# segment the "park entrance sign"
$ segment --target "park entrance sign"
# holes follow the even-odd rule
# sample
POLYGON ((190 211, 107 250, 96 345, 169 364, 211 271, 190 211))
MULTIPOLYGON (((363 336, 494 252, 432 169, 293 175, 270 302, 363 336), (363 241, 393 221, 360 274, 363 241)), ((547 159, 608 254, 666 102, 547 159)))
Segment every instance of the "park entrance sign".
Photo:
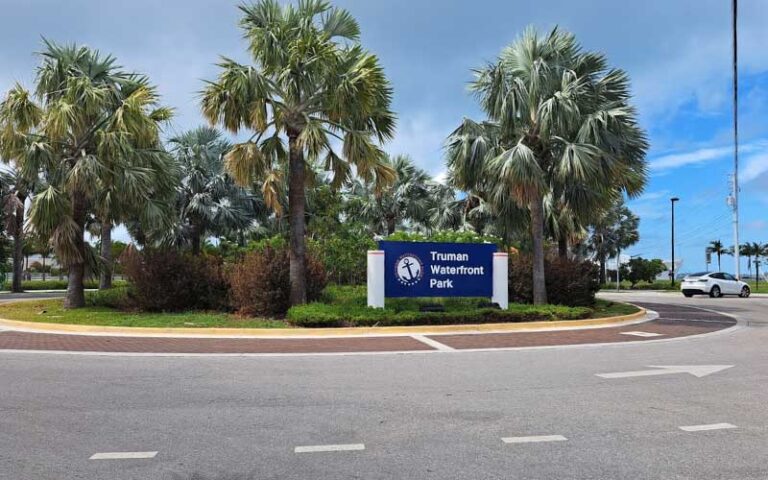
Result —
POLYGON ((448 243, 380 241, 380 250, 368 251, 368 305, 372 307, 383 308, 385 297, 489 297, 505 310, 508 306, 507 253, 497 251, 496 245, 485 243, 448 243))

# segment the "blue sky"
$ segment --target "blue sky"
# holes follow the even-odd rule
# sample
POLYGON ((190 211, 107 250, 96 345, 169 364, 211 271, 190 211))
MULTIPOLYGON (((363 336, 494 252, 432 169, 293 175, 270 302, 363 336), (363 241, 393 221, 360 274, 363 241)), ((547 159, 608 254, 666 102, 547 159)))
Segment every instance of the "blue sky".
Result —
MULTIPOLYGON (((491 59, 530 23, 542 31, 558 25, 575 33, 585 48, 604 52, 614 66, 626 69, 632 78, 635 101, 651 140, 651 177, 645 195, 629 204, 641 217, 641 241, 626 253, 669 259, 669 196, 681 197, 677 210, 677 255, 685 260, 683 271, 703 269, 705 244, 716 238, 732 244, 730 217, 725 201, 728 191, 728 174, 732 171, 730 81, 730 0, 646 0, 642 2, 547 0, 441 0, 339 0, 334 3, 348 8, 361 24, 364 45, 379 55, 395 88, 394 107, 400 117, 397 138, 385 147, 392 153, 407 153, 436 177, 444 171, 441 147, 446 136, 465 116, 479 118, 481 114, 466 90, 472 69, 491 59)), ((0 90, 5 91, 16 81, 31 83, 41 34, 55 41, 84 43, 115 55, 123 66, 146 73, 158 84, 167 104, 176 108, 175 132, 202 123, 195 96, 203 80, 215 77, 214 63, 220 54, 246 61, 244 45, 238 30, 236 2, 228 0, 98 0, 0 0, 3 22, 0 37, 0 90)), ((742 241, 768 242, 768 59, 763 50, 768 43, 768 1, 741 0, 740 43, 742 166, 742 241)), ((730 259, 725 260, 724 269, 733 270, 730 259)))

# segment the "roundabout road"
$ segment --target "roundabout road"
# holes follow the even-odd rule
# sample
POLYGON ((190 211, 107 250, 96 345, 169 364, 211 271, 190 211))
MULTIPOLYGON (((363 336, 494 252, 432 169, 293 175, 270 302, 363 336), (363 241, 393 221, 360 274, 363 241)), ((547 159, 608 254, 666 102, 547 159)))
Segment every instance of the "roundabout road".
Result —
MULTIPOLYGON (((633 325, 632 330, 654 333, 651 329, 726 322, 710 312, 677 307, 697 306, 736 315, 743 327, 668 341, 635 338, 625 343, 493 351, 468 351, 455 355, 409 355, 246 357, 139 357, 64 355, 0 352, 0 478, 17 480, 189 478, 196 474, 213 479, 431 479, 768 479, 768 299, 685 299, 665 294, 645 294, 621 297, 659 310, 683 316, 672 325, 633 325)), ((461 340, 441 338, 445 344, 473 349, 461 340)))

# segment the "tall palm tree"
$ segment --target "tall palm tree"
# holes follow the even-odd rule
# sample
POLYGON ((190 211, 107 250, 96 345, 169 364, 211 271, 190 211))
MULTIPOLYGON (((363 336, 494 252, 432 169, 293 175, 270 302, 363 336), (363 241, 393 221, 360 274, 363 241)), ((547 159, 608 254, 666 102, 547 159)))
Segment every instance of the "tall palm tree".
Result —
POLYGON ((578 195, 583 192, 594 192, 604 206, 624 194, 635 196, 641 193, 646 181, 646 135, 637 123, 635 110, 630 103, 629 79, 623 71, 609 68, 603 54, 582 51, 574 36, 556 28, 543 37, 530 27, 521 37, 503 51, 495 62, 475 71, 475 78, 471 88, 489 120, 479 123, 467 119, 448 138, 448 164, 461 190, 490 192, 489 200, 500 210, 513 203, 529 212, 533 258, 533 293, 535 304, 547 303, 544 270, 544 198, 550 194, 562 199, 573 210, 595 208, 578 195))
POLYGON ((241 185, 249 185, 255 180, 260 181, 265 200, 275 211, 280 209, 279 192, 283 171, 287 171, 290 232, 290 303, 294 305, 306 302, 305 231, 306 163, 322 160, 324 168, 333 173, 334 186, 339 187, 349 180, 353 165, 362 180, 386 183, 393 179, 393 171, 386 165, 384 151, 376 144, 394 136, 395 116, 390 109, 392 89, 376 56, 363 49, 359 44, 360 30, 356 21, 346 10, 332 7, 325 0, 301 0, 296 7, 290 3, 282 7, 277 0, 261 0, 240 7, 242 14, 240 25, 248 41, 254 65, 245 65, 226 58, 219 63, 221 71, 217 80, 207 84, 202 94, 202 111, 211 124, 222 124, 230 131, 250 130, 254 134, 248 141, 235 145, 226 156, 227 168, 241 185), (330 138, 340 141, 341 151, 337 153, 330 138), (283 140, 284 135, 288 141, 287 152, 283 140))
POLYGON ((160 106, 156 90, 145 77, 124 71, 115 64, 115 59, 88 48, 75 45, 61 46, 45 40, 41 66, 37 70, 35 97, 20 85, 13 86, 0 106, 0 151, 5 158, 14 160, 27 178, 45 177, 46 185, 33 199, 29 216, 30 225, 39 234, 50 238, 58 259, 70 272, 64 305, 68 308, 84 306, 84 277, 91 252, 84 238, 87 216, 92 213, 101 191, 115 192, 114 204, 131 206, 132 213, 145 224, 159 224, 168 214, 168 192, 173 193, 175 182, 174 167, 163 150, 159 137, 161 123, 171 118, 171 110, 160 106))
POLYGON ((230 175, 225 171, 223 156, 231 147, 231 143, 224 139, 219 131, 206 127, 202 127, 187 131, 170 139, 170 149, 179 165, 181 173, 181 184, 178 190, 176 206, 179 217, 173 240, 177 244, 191 245, 192 254, 199 255, 201 241, 210 236, 225 236, 247 228, 253 219, 254 209, 252 198, 245 189, 236 185, 230 175))
POLYGON ((707 252, 716 254, 717 258, 718 266, 718 271, 721 271, 721 256, 729 254, 729 249, 725 247, 723 243, 719 240, 712 240, 707 248, 707 252))

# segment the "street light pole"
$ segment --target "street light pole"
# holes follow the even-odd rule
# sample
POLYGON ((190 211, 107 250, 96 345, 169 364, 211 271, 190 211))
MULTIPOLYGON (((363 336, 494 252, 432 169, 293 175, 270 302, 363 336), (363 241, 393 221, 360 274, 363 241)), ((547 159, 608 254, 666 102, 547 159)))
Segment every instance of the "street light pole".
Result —
POLYGON ((673 288, 675 285, 675 203, 680 200, 677 196, 670 199, 671 203, 671 246, 671 284, 673 288))

